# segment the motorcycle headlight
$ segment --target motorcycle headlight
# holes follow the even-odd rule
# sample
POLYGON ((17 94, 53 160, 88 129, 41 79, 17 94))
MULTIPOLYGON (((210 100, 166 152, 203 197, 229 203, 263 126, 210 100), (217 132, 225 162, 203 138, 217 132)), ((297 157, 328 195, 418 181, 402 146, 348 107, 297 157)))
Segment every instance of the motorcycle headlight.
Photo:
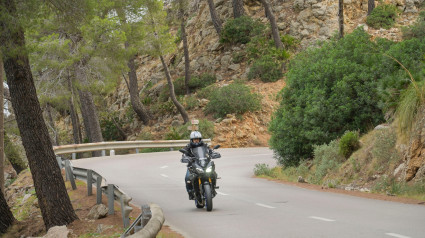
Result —
POLYGON ((206 170, 207 174, 208 173, 212 172, 212 166, 209 166, 206 170))
POLYGON ((204 172, 203 169, 199 168, 196 168, 196 171, 199 173, 203 173, 204 172))

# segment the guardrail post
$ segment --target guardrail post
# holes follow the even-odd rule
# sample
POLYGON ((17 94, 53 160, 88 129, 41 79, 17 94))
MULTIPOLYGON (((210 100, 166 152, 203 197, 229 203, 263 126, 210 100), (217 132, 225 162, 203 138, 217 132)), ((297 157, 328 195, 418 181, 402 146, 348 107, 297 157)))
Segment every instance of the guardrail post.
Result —
POLYGON ((114 213, 114 185, 112 184, 108 184, 107 190, 108 202, 108 213, 109 215, 113 215, 114 213))
POLYGON ((75 160, 77 156, 76 157, 77 154, 76 153, 72 153, 72 159, 75 160))
POLYGON ((103 176, 97 175, 96 186, 97 186, 96 191, 97 204, 101 204, 102 202, 102 191, 101 187, 102 177, 103 176))
POLYGON ((68 160, 66 160, 65 163, 66 176, 67 178, 70 182, 73 190, 76 190, 76 185, 73 173, 72 174, 71 164, 70 166, 70 161, 68 160))
POLYGON ((63 167, 62 164, 62 160, 60 156, 56 156, 57 161, 60 169, 64 168, 63 167))
POLYGON ((102 154, 101 152, 102 157, 106 156, 106 150, 102 150, 102 154))
POLYGON ((130 212, 134 209, 130 206, 129 205, 129 201, 130 201, 133 199, 125 194, 124 194, 120 197, 121 209, 122 216, 124 228, 128 227, 130 225, 130 221, 129 216, 130 212))
POLYGON ((91 170, 87 170, 87 186, 88 196, 91 196, 92 194, 92 183, 93 171, 91 170))
POLYGON ((152 216, 151 209, 150 211, 150 206, 148 205, 144 205, 141 207, 142 211, 142 228, 146 226, 146 225, 149 221, 152 216))
POLYGON ((110 150, 110 156, 115 156, 115 150, 110 150))

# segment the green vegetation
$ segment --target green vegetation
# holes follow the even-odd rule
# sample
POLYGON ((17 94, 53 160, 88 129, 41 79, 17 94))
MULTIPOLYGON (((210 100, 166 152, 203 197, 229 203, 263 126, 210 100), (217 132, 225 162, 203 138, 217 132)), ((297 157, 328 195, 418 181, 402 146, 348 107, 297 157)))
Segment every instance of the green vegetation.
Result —
POLYGON ((279 162, 287 166, 297 166, 302 159, 312 158, 314 145, 328 143, 340 136, 346 131, 357 130, 364 132, 370 127, 383 121, 382 111, 378 106, 379 100, 377 89, 376 73, 373 67, 379 57, 374 54, 365 54, 375 51, 376 45, 369 40, 369 35, 362 29, 358 29, 340 40, 334 39, 323 44, 321 48, 315 48, 299 54, 292 60, 287 77, 287 85, 281 92, 282 101, 280 106, 273 117, 269 128, 272 134, 270 144, 280 157, 279 162))
POLYGON ((117 113, 107 113, 109 114, 103 113, 105 114, 101 114, 100 121, 99 121, 102 133, 103 139, 106 141, 121 141, 126 139, 124 134, 120 132, 120 130, 124 124, 124 121, 119 119, 117 113))
POLYGON ((205 112, 208 114, 212 113, 216 118, 227 116, 225 115, 234 113, 240 115, 246 112, 259 110, 261 105, 261 99, 259 95, 251 92, 249 87, 239 82, 235 82, 227 86, 225 86, 216 91, 213 92, 210 99, 211 101, 206 105, 205 112))
POLYGON ((272 58, 268 55, 265 55, 254 62, 250 69, 248 76, 248 79, 260 78, 263 82, 274 82, 280 79, 283 75, 281 63, 277 62, 272 58))
POLYGON ((347 160, 351 155, 352 153, 360 147, 359 140, 359 136, 358 132, 347 131, 341 138, 339 144, 339 153, 345 157, 347 160))
POLYGON ((244 16, 237 18, 228 20, 224 26, 221 33, 220 40, 221 43, 226 43, 235 44, 239 43, 244 44, 248 43, 252 37, 263 34, 266 28, 266 26, 257 20, 255 20, 248 16, 244 16))
POLYGON ((406 28, 402 28, 403 36, 404 39, 409 39, 416 38, 421 39, 425 38, 425 11, 420 12, 420 13, 416 23, 411 26, 406 28))
POLYGON ((394 5, 387 4, 383 4, 376 7, 367 18, 366 23, 370 26, 376 29, 383 28, 387 29, 391 28, 394 24, 397 17, 398 11, 397 7, 394 5))

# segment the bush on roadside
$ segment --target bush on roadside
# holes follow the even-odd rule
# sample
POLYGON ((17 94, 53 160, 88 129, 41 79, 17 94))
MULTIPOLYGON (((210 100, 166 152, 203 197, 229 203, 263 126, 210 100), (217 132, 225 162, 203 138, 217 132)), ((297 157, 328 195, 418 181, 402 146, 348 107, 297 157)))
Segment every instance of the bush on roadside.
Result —
POLYGON ((345 157, 347 160, 351 155, 354 151, 355 151, 360 147, 359 138, 359 133, 357 132, 347 131, 341 138, 339 142, 339 153, 345 157))
POLYGON ((332 140, 329 144, 325 144, 318 146, 314 146, 314 157, 313 162, 315 169, 314 173, 311 178, 311 182, 319 184, 322 180, 329 172, 334 171, 339 168, 339 167, 345 159, 339 152, 339 140, 332 140))
POLYGON ((374 125, 380 124, 383 120, 382 111, 378 105, 380 101, 377 91, 378 79, 379 75, 375 67, 380 67, 379 63, 381 58, 379 52, 375 53, 377 48, 375 42, 370 41, 370 36, 362 29, 357 29, 352 33, 347 35, 342 39, 333 39, 332 41, 323 43, 322 48, 313 48, 297 55, 291 62, 286 80, 287 85, 281 92, 281 104, 272 118, 269 129, 272 135, 270 142, 271 147, 280 157, 279 162, 286 166, 297 166, 300 160, 312 158, 314 145, 322 145, 342 136, 345 131, 358 130, 362 133, 374 125))

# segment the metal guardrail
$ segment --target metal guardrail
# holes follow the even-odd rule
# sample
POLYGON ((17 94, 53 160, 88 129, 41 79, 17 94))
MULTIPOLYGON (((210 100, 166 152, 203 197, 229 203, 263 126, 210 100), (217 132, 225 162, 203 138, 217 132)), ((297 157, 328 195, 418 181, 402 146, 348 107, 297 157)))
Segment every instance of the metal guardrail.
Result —
MULTIPOLYGON (((184 147, 191 141, 187 140, 157 140, 155 141, 126 141, 104 142, 79 144, 77 144, 58 146, 54 146, 53 149, 56 155, 85 152, 96 151, 112 150, 123 149, 128 149, 151 148, 165 148, 184 147)), ((204 139, 203 142, 210 142, 212 139, 204 139)))
MULTIPOLYGON (((132 199, 114 184, 107 184, 106 180, 99 174, 92 170, 77 167, 73 167, 71 161, 62 159, 60 156, 56 156, 60 169, 65 168, 66 174, 66 179, 70 181, 73 189, 76 189, 75 179, 86 181, 87 185, 88 196, 92 195, 93 184, 95 184, 97 191, 97 204, 102 204, 102 193, 106 194, 108 198, 108 214, 114 214, 114 199, 120 202, 124 228, 128 227, 126 231, 122 236, 123 237, 134 234, 140 230, 145 226, 151 224, 149 228, 141 237, 154 237, 161 227, 164 221, 162 211, 159 206, 153 204, 156 218, 156 222, 149 223, 152 214, 150 206, 142 206, 142 214, 130 225, 129 215, 133 208, 128 204, 132 199)), ((189 140, 162 140, 160 141, 130 141, 108 142, 92 143, 57 146, 53 147, 56 155, 73 154, 72 158, 76 159, 76 153, 102 150, 102 155, 105 156, 105 150, 110 150, 110 155, 114 155, 116 149, 136 149, 137 154, 139 148, 170 148, 186 146, 189 140)), ((210 139, 204 139, 203 142, 210 142, 210 139)))
POLYGON ((84 180, 87 184, 87 190, 88 196, 92 195, 93 184, 97 189, 96 196, 97 205, 102 203, 102 193, 106 194, 108 198, 108 214, 110 215, 114 214, 114 202, 115 200, 120 202, 122 216, 124 228, 128 227, 130 223, 129 215, 133 208, 128 203, 133 199, 126 194, 117 186, 113 184, 107 184, 106 180, 101 175, 94 171, 89 169, 81 168, 77 167, 73 167, 71 162, 68 160, 64 160, 60 157, 56 157, 60 168, 65 168, 66 175, 66 179, 70 181, 73 190, 77 189, 75 179, 84 180))

